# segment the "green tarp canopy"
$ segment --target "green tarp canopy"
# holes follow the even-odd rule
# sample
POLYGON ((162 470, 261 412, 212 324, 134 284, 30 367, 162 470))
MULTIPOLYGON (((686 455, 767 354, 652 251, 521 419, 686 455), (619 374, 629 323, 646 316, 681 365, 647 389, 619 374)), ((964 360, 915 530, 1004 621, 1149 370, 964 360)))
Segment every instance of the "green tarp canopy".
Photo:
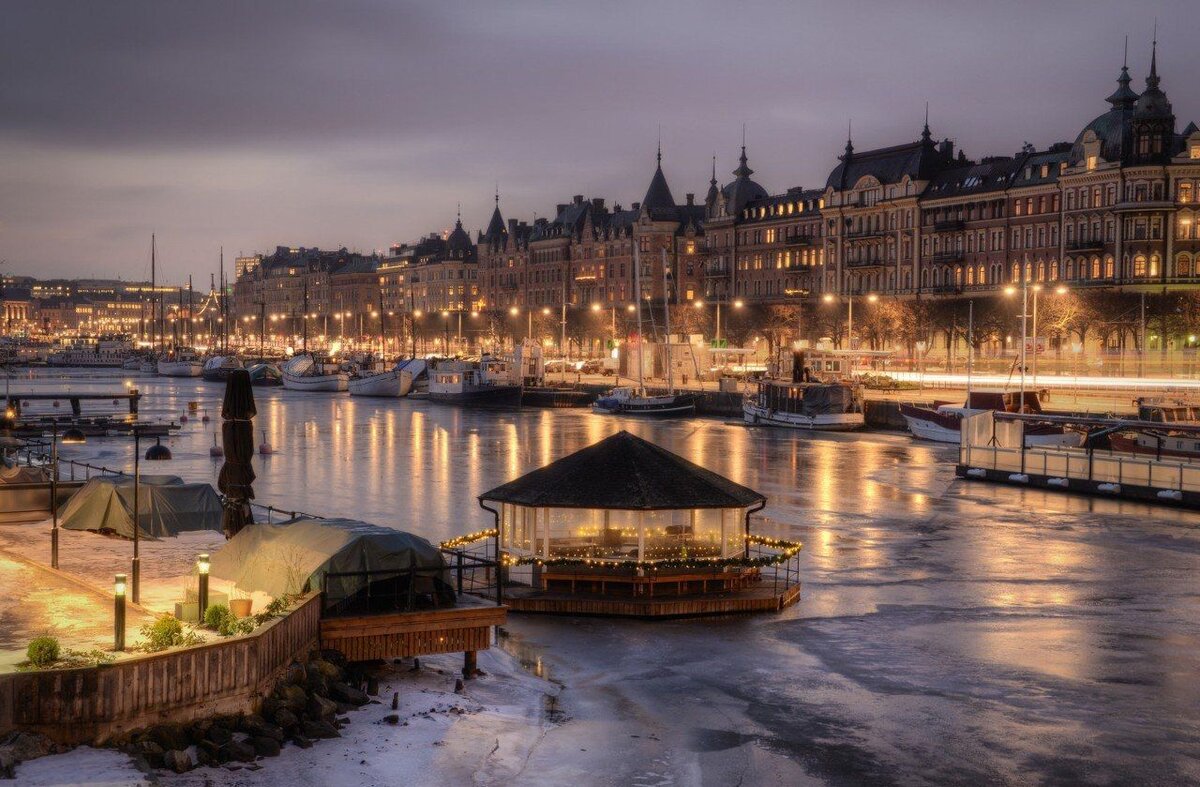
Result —
MULTIPOLYGON (((213 487, 206 483, 185 484, 177 475, 142 475, 140 479, 138 498, 140 533, 142 538, 157 538, 194 530, 221 530, 223 513, 220 499, 213 487)), ((127 538, 133 538, 133 511, 134 485, 132 476, 106 476, 93 477, 71 497, 60 513, 60 526, 72 530, 103 531, 127 538)))
POLYGON ((378 609, 453 602, 454 597, 444 556, 430 541, 407 532, 350 519, 324 519, 300 517, 281 524, 249 524, 213 555, 211 573, 218 578, 232 581, 244 592, 263 592, 275 597, 311 590, 327 590, 326 605, 378 609), (348 574, 352 576, 331 576, 326 587, 325 574, 348 574))

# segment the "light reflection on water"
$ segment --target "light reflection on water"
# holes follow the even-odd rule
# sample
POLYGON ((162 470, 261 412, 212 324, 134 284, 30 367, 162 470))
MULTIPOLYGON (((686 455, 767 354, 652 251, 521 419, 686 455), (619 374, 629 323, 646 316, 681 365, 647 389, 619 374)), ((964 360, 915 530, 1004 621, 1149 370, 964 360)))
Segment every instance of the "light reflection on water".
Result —
MULTIPOLYGON (((408 529, 436 540, 491 525, 476 495, 624 428, 768 495, 766 531, 802 540, 803 601, 779 615, 743 621, 655 627, 518 619, 510 624, 534 654, 549 653, 547 668, 564 681, 581 665, 610 656, 603 669, 635 678, 651 665, 671 673, 672 681, 631 681, 621 691, 641 712, 671 727, 669 690, 724 708, 745 706, 745 674, 756 674, 753 707, 780 708, 779 736, 808 740, 829 738, 828 729, 807 729, 803 719, 837 715, 846 726, 886 739, 871 756, 961 781, 963 762, 989 762, 1011 781, 1020 781, 1029 762, 1078 757, 1104 763, 1120 776, 1132 749, 1161 752, 1163 759, 1200 756, 1200 726, 1191 710, 1200 702, 1200 640, 1193 579, 1200 567, 1199 516, 1150 506, 954 480, 954 449, 915 443, 900 435, 806 435, 699 420, 664 422, 624 421, 573 411, 476 412, 411 401, 380 402, 330 395, 258 390, 259 423, 278 453, 256 459, 258 500, 320 514, 348 516, 408 529), (707 654, 705 670, 671 666, 674 654, 707 654), (1096 747, 1078 755, 1078 730, 1086 728, 1096 747), (796 688, 820 686, 819 701, 796 688), (662 630, 674 641, 664 656, 662 630)), ((166 471, 215 482, 219 463, 206 456, 213 429, 219 428, 218 384, 148 380, 146 411, 177 416, 191 399, 201 399, 214 419, 208 426, 193 421, 169 442, 176 456, 166 471)), ((129 462, 129 440, 107 439, 67 449, 63 455, 129 462)), ((880 780, 886 771, 850 773, 860 781, 880 780)), ((716 724, 754 726, 740 716, 716 724)))

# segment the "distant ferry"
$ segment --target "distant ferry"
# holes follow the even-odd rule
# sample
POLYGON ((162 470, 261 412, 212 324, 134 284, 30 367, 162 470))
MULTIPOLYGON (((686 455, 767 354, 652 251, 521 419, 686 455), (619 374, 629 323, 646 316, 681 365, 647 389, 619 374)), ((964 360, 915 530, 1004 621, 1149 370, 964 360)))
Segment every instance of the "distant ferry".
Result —
POLYGON ((131 342, 120 340, 102 340, 94 342, 82 342, 49 355, 47 360, 48 366, 59 367, 93 367, 120 368, 132 356, 133 348, 131 342))

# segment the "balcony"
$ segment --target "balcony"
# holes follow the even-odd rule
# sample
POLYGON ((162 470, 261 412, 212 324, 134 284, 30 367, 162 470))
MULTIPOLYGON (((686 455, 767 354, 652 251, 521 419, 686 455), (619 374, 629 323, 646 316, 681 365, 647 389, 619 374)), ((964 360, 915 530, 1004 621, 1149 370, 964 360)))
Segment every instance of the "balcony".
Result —
POLYGON ((952 220, 939 221, 934 223, 934 230, 939 232, 944 231, 961 231, 965 229, 965 221, 960 219, 952 220))
POLYGON ((859 230, 857 231, 847 231, 843 237, 850 240, 857 240, 886 237, 889 233, 884 230, 859 230))
POLYGON ((881 267, 891 264, 881 257, 871 257, 864 259, 851 259, 846 261, 846 266, 852 268, 881 267))
POLYGON ((1072 252, 1103 251, 1105 247, 1105 241, 1098 239, 1094 240, 1079 240, 1066 243, 1066 250, 1072 252))
POLYGON ((729 263, 723 262, 710 262, 705 267, 705 275, 709 277, 725 277, 729 275, 729 263))
POLYGON ((814 237, 806 235, 799 235, 785 240, 785 244, 789 246, 809 247, 813 246, 815 241, 814 237))
POLYGON ((931 259, 933 263, 940 264, 953 264, 963 261, 965 254, 961 251, 944 251, 933 254, 931 259))

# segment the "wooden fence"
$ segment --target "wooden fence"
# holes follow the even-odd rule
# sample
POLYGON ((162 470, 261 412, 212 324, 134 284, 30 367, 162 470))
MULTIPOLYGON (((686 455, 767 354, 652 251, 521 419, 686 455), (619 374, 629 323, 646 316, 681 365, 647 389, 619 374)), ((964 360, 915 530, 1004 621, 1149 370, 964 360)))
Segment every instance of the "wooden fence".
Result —
POLYGON ((196 647, 134 657, 97 667, 23 672, 0 675, 0 734, 14 728, 41 732, 58 742, 72 745, 105 741, 123 732, 166 722, 184 722, 211 715, 251 710, 262 696, 269 692, 288 663, 319 645, 321 604, 318 592, 306 596, 288 615, 268 623, 252 634, 196 647))

